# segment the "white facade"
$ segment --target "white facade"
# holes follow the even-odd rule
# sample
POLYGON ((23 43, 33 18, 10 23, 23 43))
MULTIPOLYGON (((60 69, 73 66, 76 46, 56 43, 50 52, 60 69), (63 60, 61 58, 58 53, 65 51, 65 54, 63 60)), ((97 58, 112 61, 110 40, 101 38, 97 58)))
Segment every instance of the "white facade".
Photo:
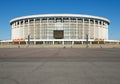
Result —
POLYGON ((102 17, 88 15, 72 14, 46 14, 42 15, 37 15, 25 16, 17 18, 11 20, 10 23, 12 27, 12 40, 26 40, 28 39, 28 35, 30 35, 30 40, 33 41, 85 41, 87 37, 88 34, 88 37, 89 41, 102 40, 108 40, 108 26, 110 23, 111 22, 107 19, 102 17), (58 39, 54 37, 54 32, 55 30, 59 31, 63 31, 63 38, 60 38, 58 39))

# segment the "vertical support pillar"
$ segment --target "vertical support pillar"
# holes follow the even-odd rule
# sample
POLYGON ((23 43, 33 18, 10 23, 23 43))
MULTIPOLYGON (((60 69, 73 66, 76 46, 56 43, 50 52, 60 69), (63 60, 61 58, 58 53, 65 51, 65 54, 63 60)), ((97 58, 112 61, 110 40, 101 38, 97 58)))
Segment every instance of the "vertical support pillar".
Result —
MULTIPOLYGON (((13 29, 14 30, 13 37, 15 39, 16 39, 16 35, 17 37, 16 32, 17 32, 16 29, 15 30, 13 29)), ((16 28, 17 28, 16 21, 14 24, 14 28, 16 28)))
POLYGON ((82 39, 84 39, 84 19, 83 17, 83 21, 82 30, 82 39))
POLYGON ((43 34, 43 39, 46 39, 46 25, 45 27, 46 24, 44 22, 43 30, 44 34, 43 32, 44 36, 43 34))
POLYGON ((30 33, 30 20, 28 18, 28 36, 30 33))
POLYGON ((64 46, 64 41, 62 43, 64 46))
POLYGON ((53 40, 53 44, 54 46, 54 42, 53 40))
POLYGON ((48 22, 49 17, 48 19, 47 17, 47 23, 46 32, 46 36, 47 38, 45 39, 49 39, 49 35, 50 37, 49 33, 48 22))
POLYGON ((108 40, 108 24, 106 22, 106 40, 108 40))
POLYGON ((92 44, 92 41, 90 41, 90 44, 92 44))
POLYGON ((24 31, 25 27, 25 20, 23 20, 23 39, 25 39, 24 31))
POLYGON ((83 42, 82 40, 82 44, 83 46, 83 42))
POLYGON ((28 43, 27 40, 26 42, 25 40, 27 46, 28 43))
POLYGON ((74 41, 72 41, 72 45, 74 45, 74 41))
POLYGON ((105 44, 106 44, 105 40, 104 43, 105 44))
MULTIPOLYGON (((12 40, 13 38, 13 32, 14 24, 13 22, 11 31, 12 33, 12 40)), ((0 41, 0 43, 1 43, 1 42, 0 41)))
POLYGON ((34 20, 34 44, 36 44, 36 33, 35 22, 35 18, 34 20))
POLYGON ((21 39, 21 35, 19 34, 21 34, 21 30, 20 25, 21 27, 21 21, 19 21, 19 33, 18 38, 21 39))
POLYGON ((40 39, 42 39, 42 18, 40 18, 40 39))
POLYGON ((78 39, 78 18, 76 18, 76 32, 75 30, 76 34, 76 39, 78 39))
POLYGON ((95 19, 94 21, 94 41, 96 38, 96 32, 95 23, 95 19))
POLYGON ((71 19, 69 17, 69 40, 71 38, 70 31, 70 25, 71 19))
POLYGON ((36 41, 34 41, 34 45, 36 45, 36 41))
POLYGON ((28 33, 27 38, 29 39, 28 44, 30 44, 30 20, 28 18, 28 33))
POLYGON ((104 42, 104 29, 103 25, 104 27, 103 22, 102 20, 101 25, 102 25, 101 30, 101 36, 104 42))
POLYGON ((108 36, 107 37, 108 34, 107 30, 108 31, 107 23, 105 21, 105 40, 107 40, 108 36))
POLYGON ((15 39, 19 38, 18 37, 19 32, 18 29, 18 22, 16 22, 16 26, 17 30, 16 28, 17 31, 15 31, 15 39))
POLYGON ((43 41, 43 45, 45 45, 45 41, 43 41))
POLYGON ((98 19, 98 43, 99 45, 100 35, 100 33, 99 35, 100 31, 100 21, 98 19))
POLYGON ((13 28, 16 28, 15 23, 14 21, 12 29, 12 40, 15 39, 15 34, 14 36, 15 32, 15 29, 13 28))
POLYGON ((20 41, 18 42, 19 44, 20 46, 20 41))
POLYGON ((88 38, 89 40, 91 36, 90 35, 91 31, 90 30, 90 18, 89 20, 89 25, 88 34, 88 38))
MULTIPOLYGON (((56 19, 54 16, 54 23, 55 23, 56 23, 56 19)), ((56 24, 55 24, 54 25, 54 31, 55 29, 56 24)))

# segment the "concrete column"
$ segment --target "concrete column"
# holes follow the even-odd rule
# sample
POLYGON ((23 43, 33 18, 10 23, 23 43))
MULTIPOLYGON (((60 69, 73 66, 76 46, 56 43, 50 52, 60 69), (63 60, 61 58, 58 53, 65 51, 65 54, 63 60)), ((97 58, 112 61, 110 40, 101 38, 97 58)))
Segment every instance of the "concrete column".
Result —
POLYGON ((28 18, 28 36, 30 33, 30 20, 28 18))
POLYGON ((17 28, 18 24, 17 26, 18 22, 16 20, 16 24, 15 24, 17 28))
POLYGON ((11 30, 12 34, 12 38, 13 40, 13 35, 14 23, 12 23, 12 29, 11 30))
POLYGON ((72 41, 72 45, 74 45, 74 41, 72 41))
POLYGON ((98 43, 99 45, 100 35, 100 33, 99 35, 100 31, 100 21, 98 19, 98 43))
POLYGON ((40 39, 42 39, 42 24, 41 21, 42 23, 42 18, 40 18, 40 39))
POLYGON ((53 44, 54 46, 54 42, 53 40, 53 44))
POLYGON ((90 44, 92 44, 92 41, 90 41, 90 44))
MULTIPOLYGON (((27 39, 29 34, 30 36, 30 20, 28 18, 28 32, 27 39)), ((29 43, 28 42, 28 44, 29 44, 29 43)))
POLYGON ((69 17, 69 40, 71 38, 70 31, 70 25, 71 19, 69 17))
POLYGON ((88 34, 88 38, 89 40, 91 36, 90 35, 90 31, 91 33, 90 28, 90 18, 89 21, 89 25, 88 34))
POLYGON ((45 45, 45 41, 43 41, 44 46, 45 45))
POLYGON ((101 21, 101 38, 104 39, 104 32, 103 25, 103 21, 101 21))
POLYGON ((15 39, 18 39, 18 33, 19 35, 18 26, 18 22, 16 22, 16 28, 14 34, 15 32, 15 39), (16 30, 17 30, 17 31, 16 32, 16 30))
POLYGON ((107 29, 107 24, 105 23, 104 22, 105 26, 105 31, 104 29, 105 33, 105 40, 107 40, 107 34, 108 36, 107 32, 108 34, 107 29))
MULTIPOLYGON (((13 29, 14 31, 12 31, 12 39, 16 39, 16 37, 15 32, 17 31, 15 31, 16 29, 13 29)), ((14 28, 16 28, 16 22, 14 22, 14 28)))
POLYGON ((54 22, 56 22, 56 18, 54 16, 54 22))
POLYGON ((82 44, 83 46, 83 42, 82 40, 82 44))
POLYGON ((62 43, 64 46, 64 41, 62 43))
POLYGON ((36 33, 35 22, 35 18, 34 20, 34 42, 36 39, 36 33))
POLYGON ((20 46, 20 41, 19 44, 20 46))
POLYGON ((14 27, 16 27, 16 22, 14 22, 14 27))
POLYGON ((15 34, 14 36, 15 28, 15 22, 13 23, 12 32, 12 40, 15 39, 15 34))
POLYGON ((26 43, 27 44, 28 44, 27 40, 26 43))
POLYGON ((25 20, 23 20, 23 39, 25 39, 24 31, 25 25, 25 20))
POLYGON ((19 21, 19 33, 18 38, 21 39, 21 35, 19 34, 21 34, 21 30, 20 25, 21 27, 21 21, 19 21))
POLYGON ((106 22, 107 27, 106 25, 106 38, 108 41, 108 24, 106 22))
POLYGON ((98 40, 100 36, 100 34, 99 36, 100 30, 100 21, 98 21, 98 40))
POLYGON ((36 45, 36 41, 34 41, 34 45, 36 45))
POLYGON ((15 23, 13 23, 12 26, 13 29, 15 27, 15 23))
POLYGON ((83 17, 83 21, 82 30, 82 39, 84 39, 84 19, 83 17))
POLYGON ((96 38, 96 34, 95 33, 96 33, 95 29, 96 31, 95 26, 95 21, 94 19, 94 41, 96 38))
POLYGON ((48 21, 49 18, 47 18, 47 25, 46 32, 46 36, 47 38, 45 39, 49 39, 49 32, 48 29, 49 31, 48 24, 49 24, 48 21))
POLYGON ((76 39, 78 39, 78 18, 76 18, 76 32, 75 30, 76 34, 76 39))

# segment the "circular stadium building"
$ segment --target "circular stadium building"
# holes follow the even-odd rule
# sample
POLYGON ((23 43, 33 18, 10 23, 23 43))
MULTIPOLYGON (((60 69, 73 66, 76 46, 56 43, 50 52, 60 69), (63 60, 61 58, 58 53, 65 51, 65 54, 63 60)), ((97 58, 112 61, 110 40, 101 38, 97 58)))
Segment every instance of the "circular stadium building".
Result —
POLYGON ((107 19, 102 17, 88 15, 74 14, 41 14, 39 15, 35 15, 19 17, 11 20, 10 23, 10 24, 12 27, 12 41, 15 42, 24 42, 28 43, 29 42, 32 44, 83 44, 87 42, 92 44, 96 42, 103 42, 106 40, 108 40, 108 26, 110 23, 111 22, 107 19))

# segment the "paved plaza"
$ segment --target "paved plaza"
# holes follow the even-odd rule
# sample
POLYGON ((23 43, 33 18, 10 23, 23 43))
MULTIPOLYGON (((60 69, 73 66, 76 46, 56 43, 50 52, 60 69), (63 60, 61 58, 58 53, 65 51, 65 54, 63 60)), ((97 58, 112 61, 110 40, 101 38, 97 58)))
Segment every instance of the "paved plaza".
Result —
POLYGON ((0 48, 0 84, 120 84, 120 49, 118 48, 0 48))

